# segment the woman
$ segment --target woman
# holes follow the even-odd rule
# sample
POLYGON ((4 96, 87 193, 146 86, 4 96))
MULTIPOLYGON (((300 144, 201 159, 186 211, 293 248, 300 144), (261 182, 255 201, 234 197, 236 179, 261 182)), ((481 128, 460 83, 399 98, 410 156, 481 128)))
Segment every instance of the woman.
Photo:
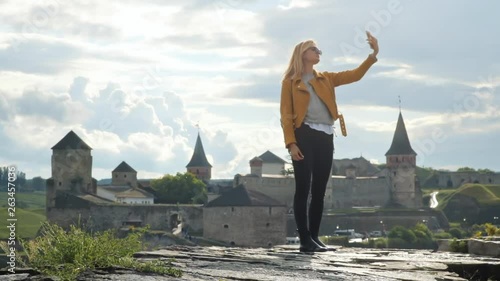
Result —
POLYGON ((333 124, 339 117, 336 104, 334 87, 360 80, 372 65, 377 61, 378 47, 377 39, 367 32, 367 40, 373 52, 357 69, 339 72, 316 72, 313 67, 320 61, 321 52, 313 40, 307 40, 296 45, 282 82, 281 103, 280 108, 282 125, 286 147, 292 159, 295 177, 294 213, 300 240, 300 252, 327 251, 326 246, 320 241, 318 237, 323 210, 323 204, 326 187, 330 174, 333 157, 333 124), (309 210, 307 210, 307 203, 309 195, 311 189, 311 200, 309 210))

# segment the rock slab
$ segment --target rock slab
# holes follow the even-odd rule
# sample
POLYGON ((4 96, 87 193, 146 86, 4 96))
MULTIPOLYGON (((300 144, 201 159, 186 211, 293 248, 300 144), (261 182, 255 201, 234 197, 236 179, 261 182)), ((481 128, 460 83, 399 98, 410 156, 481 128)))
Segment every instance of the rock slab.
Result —
MULTIPOLYGON (((78 280, 91 280, 95 281, 114 280, 126 281, 130 280, 153 281, 176 280, 202 281, 257 280, 275 280, 286 281, 309 280, 313 281, 320 280, 357 280, 361 281, 380 280, 488 280, 491 276, 492 280, 498 280, 497 272, 500 272, 500 259, 491 257, 482 257, 466 254, 443 252, 435 252, 424 250, 391 250, 348 248, 337 248, 337 250, 322 253, 304 254, 298 252, 298 246, 286 246, 268 248, 207 247, 187 246, 171 246, 160 250, 139 252, 134 255, 140 260, 162 259, 167 260, 173 260, 172 264, 183 271, 183 276, 179 278, 150 274, 144 274, 121 268, 102 269, 86 272, 80 276, 78 280)), ((0 280, 10 280, 14 281, 27 280, 54 280, 50 278, 44 278, 31 272, 12 275, 1 275, 0 280)))

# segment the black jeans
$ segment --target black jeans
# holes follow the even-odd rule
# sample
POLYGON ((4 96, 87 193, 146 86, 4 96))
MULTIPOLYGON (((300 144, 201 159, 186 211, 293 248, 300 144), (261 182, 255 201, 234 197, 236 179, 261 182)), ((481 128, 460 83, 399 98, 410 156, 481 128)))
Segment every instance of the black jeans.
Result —
POLYGON ((333 136, 311 128, 307 124, 303 124, 295 130, 295 136, 297 141, 297 145, 304 156, 304 159, 299 161, 293 161, 295 180, 294 213, 299 235, 304 235, 309 233, 313 237, 318 236, 323 210, 326 187, 330 175, 333 158, 333 152, 334 148, 333 141, 333 136), (308 213, 307 209, 309 193, 311 189, 311 200, 308 213))

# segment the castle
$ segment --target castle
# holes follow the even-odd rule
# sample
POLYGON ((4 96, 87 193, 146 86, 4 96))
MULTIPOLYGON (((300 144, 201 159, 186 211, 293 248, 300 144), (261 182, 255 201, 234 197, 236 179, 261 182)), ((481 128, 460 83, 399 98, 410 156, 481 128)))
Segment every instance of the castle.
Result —
MULTIPOLYGON (((334 160, 332 168, 332 175, 327 185, 327 190, 325 196, 325 209, 346 209, 356 207, 382 207, 386 206, 412 208, 418 208, 422 206, 422 193, 415 175, 416 163, 416 152, 412 149, 401 112, 400 112, 391 145, 386 154, 386 169, 381 171, 362 157, 355 159, 334 160)), ((291 213, 294 194, 294 177, 280 172, 284 170, 284 161, 276 161, 277 156, 269 152, 250 160, 250 174, 237 174, 234 178, 234 185, 243 184, 249 189, 261 192, 286 204, 291 213), (275 173, 263 173, 267 170, 275 173), (271 168, 269 165, 279 165, 271 168)))
MULTIPOLYGON (((91 148, 72 131, 52 148, 52 177, 47 180, 47 219, 66 227, 80 220, 89 223, 94 230, 149 225, 153 229, 170 231, 182 223, 183 227, 198 233, 204 232, 207 238, 223 241, 233 245, 262 246, 273 245, 294 234, 293 208, 294 178, 285 171, 285 161, 269 151, 250 160, 250 174, 236 174, 233 179, 211 179, 212 166, 207 159, 198 133, 192 158, 186 167, 187 171, 206 182, 209 193, 209 202, 205 205, 185 205, 151 204, 152 196, 137 179, 137 172, 124 161, 112 172, 112 183, 107 186, 98 186, 96 180, 92 178, 92 163, 91 148), (259 230, 241 235, 237 232, 245 228, 250 221, 259 230)), ((422 206, 422 195, 415 175, 416 155, 410 144, 403 118, 400 112, 391 146, 386 154, 387 169, 380 171, 364 158, 335 160, 325 196, 325 214, 321 234, 333 233, 335 227, 344 226, 369 231, 379 228, 384 220, 383 226, 414 224, 419 221, 434 221, 438 225, 447 224, 446 220, 429 211, 420 210, 410 217, 395 213, 345 216, 333 216, 326 214, 331 210, 351 209, 358 207, 383 207, 417 209, 422 206)))
MULTIPOLYGON (((284 205, 258 192, 249 191, 243 186, 235 188, 205 206, 189 204, 153 204, 154 196, 144 188, 144 182, 137 181, 137 172, 124 161, 113 170, 111 184, 107 185, 98 185, 96 180, 92 177, 92 161, 91 148, 71 130, 52 149, 52 177, 47 180, 46 207, 46 214, 48 221, 66 228, 73 224, 82 224, 94 231, 99 231, 111 228, 124 229, 149 225, 154 230, 163 230, 181 234, 181 229, 193 233, 202 233, 205 238, 226 242, 230 245, 247 246, 271 246, 285 243, 286 232, 286 209, 284 205), (251 226, 252 230, 240 231, 251 226)), ((186 168, 190 172, 206 182, 211 176, 211 166, 206 158, 199 134, 192 157, 186 168)))

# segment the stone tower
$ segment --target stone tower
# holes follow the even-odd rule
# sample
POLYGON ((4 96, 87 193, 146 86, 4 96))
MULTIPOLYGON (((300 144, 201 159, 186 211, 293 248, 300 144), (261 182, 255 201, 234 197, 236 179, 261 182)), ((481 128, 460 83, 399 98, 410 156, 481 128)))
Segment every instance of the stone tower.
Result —
POLYGON ((212 166, 208 161, 205 154, 199 133, 198 134, 194 151, 192 157, 190 161, 186 167, 188 172, 193 173, 199 180, 207 181, 211 179, 211 170, 212 166))
POLYGON ((356 177, 356 171, 357 167, 353 164, 352 163, 346 167, 345 172, 346 178, 353 179, 357 178, 356 177))
POLYGON ((249 164, 250 164, 251 171, 250 173, 259 177, 262 177, 262 173, 263 161, 262 159, 258 157, 254 157, 254 158, 250 160, 249 164))
POLYGON ((96 194, 96 187, 93 180, 91 171, 92 167, 92 163, 91 148, 71 130, 67 135, 60 140, 57 144, 52 147, 53 152, 51 161, 52 169, 52 175, 51 179, 47 181, 47 187, 46 204, 48 208, 55 206, 56 191, 65 191, 73 193, 85 193, 96 194))
POLYGON ((398 205, 410 208, 421 207, 421 198, 417 198, 419 193, 417 192, 416 179, 416 152, 412 149, 401 112, 400 112, 392 143, 389 149, 385 155, 388 172, 391 185, 392 203, 398 205))
POLYGON ((135 170, 124 161, 122 161, 112 172, 112 185, 129 185, 132 187, 137 187, 137 171, 135 170))

